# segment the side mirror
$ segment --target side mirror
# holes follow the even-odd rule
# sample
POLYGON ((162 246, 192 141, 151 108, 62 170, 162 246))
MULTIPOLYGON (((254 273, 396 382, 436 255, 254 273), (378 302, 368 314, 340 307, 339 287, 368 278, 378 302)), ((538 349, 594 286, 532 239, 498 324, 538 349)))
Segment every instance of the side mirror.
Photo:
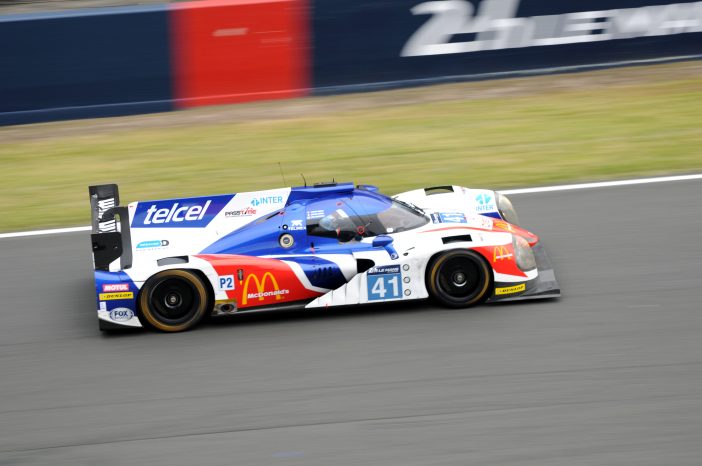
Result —
POLYGON ((389 236, 384 235, 380 235, 380 236, 375 237, 372 242, 372 246, 375 248, 378 247, 383 247, 383 248, 393 243, 394 239, 389 236))
POLYGON ((385 235, 381 235, 374 238, 372 244, 373 247, 383 248, 387 251, 390 256, 390 258, 394 260, 398 258, 399 256, 397 252, 392 245, 394 240, 389 236, 385 235))

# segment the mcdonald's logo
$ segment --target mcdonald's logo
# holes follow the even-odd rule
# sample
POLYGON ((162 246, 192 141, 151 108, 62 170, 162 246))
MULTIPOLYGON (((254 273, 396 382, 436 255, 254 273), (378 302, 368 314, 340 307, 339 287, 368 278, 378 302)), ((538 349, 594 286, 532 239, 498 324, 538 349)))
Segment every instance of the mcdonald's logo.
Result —
POLYGON ((289 294, 289 289, 280 289, 276 279, 271 272, 266 272, 260 280, 256 274, 250 274, 245 281, 242 294, 242 305, 246 305, 249 300, 257 299, 262 302, 267 297, 275 296, 275 300, 281 300, 283 295, 289 294), (256 292, 253 293, 249 293, 249 286, 252 280, 255 282, 256 292), (266 284, 270 282, 272 285, 274 290, 266 290, 266 284))
POLYGON ((493 226, 496 228, 507 231, 512 232, 514 231, 514 229, 510 223, 500 220, 493 220, 493 226))
POLYGON ((493 262, 504 260, 508 260, 512 258, 513 254, 509 250, 507 246, 495 246, 493 254, 493 262))

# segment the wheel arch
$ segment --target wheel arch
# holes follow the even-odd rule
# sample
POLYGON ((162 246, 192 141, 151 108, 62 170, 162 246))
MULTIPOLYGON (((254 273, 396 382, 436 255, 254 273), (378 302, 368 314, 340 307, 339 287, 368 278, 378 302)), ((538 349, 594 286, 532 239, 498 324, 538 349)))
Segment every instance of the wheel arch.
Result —
POLYGON ((487 300, 494 295, 495 272, 490 261, 481 251, 467 247, 455 247, 448 249, 438 251, 431 255, 427 261, 424 271, 424 281, 425 287, 430 297, 431 297, 430 274, 436 261, 442 256, 455 251, 464 252, 470 252, 479 258, 484 264, 488 272, 488 289, 487 300))
POLYGON ((476 249, 466 247, 464 248, 454 248, 438 251, 431 255, 427 261, 426 266, 424 271, 425 279, 426 281, 427 275, 430 271, 431 267, 438 258, 440 256, 453 251, 461 251, 472 252, 479 256, 485 263, 490 273, 490 283, 492 287, 494 283, 494 274, 495 272, 493 267, 489 260, 484 253, 476 249))
POLYGON ((154 328, 143 315, 141 307, 141 299, 146 288, 146 284, 157 275, 164 272, 180 271, 192 273, 201 281, 206 293, 205 314, 203 320, 208 318, 214 308, 215 298, 214 288, 211 280, 204 271, 196 267, 170 267, 157 270, 144 279, 135 297, 135 311, 136 315, 144 328, 154 328))

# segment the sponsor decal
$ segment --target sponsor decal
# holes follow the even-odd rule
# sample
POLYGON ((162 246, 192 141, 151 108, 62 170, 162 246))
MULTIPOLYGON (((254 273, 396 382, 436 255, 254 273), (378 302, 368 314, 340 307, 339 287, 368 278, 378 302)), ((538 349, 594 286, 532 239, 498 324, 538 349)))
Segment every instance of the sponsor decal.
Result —
POLYGON ((492 225, 496 228, 511 232, 515 231, 514 230, 511 224, 502 220, 494 220, 492 225))
POLYGON ((235 289, 234 275, 226 275, 224 276, 218 276, 219 289, 223 291, 231 291, 235 289))
POLYGON ((280 246, 287 249, 288 248, 292 247, 294 244, 294 239, 292 235, 288 233, 287 233, 280 236, 279 241, 280 246))
POLYGON ((290 224, 289 228, 291 231, 295 231, 304 230, 305 228, 303 224, 303 220, 301 219, 299 220, 292 220, 290 224))
POLYGON ((476 212, 486 212, 495 210, 495 205, 493 202, 493 197, 488 194, 483 193, 477 195, 475 199, 478 205, 476 205, 476 212))
POLYGON ((465 215, 461 213, 441 213, 440 215, 443 222, 444 223, 467 223, 467 221, 465 215))
POLYGON ((527 284, 523 283, 518 285, 508 287, 496 288, 495 291, 495 295, 500 295, 515 294, 526 290, 526 285, 527 284))
POLYGON ((468 223, 468 220, 466 220, 466 216, 459 212, 444 212, 440 213, 435 213, 431 214, 431 221, 434 223, 468 223))
POLYGON ((110 311, 109 315, 112 320, 120 322, 127 321, 134 317, 134 313, 131 309, 120 307, 121 308, 116 308, 110 311))
POLYGON ((263 276, 260 280, 256 274, 250 274, 245 281, 242 293, 242 303, 244 306, 249 300, 257 299, 262 302, 265 298, 274 296, 276 300, 281 300, 283 295, 289 294, 289 289, 280 289, 276 279, 271 272, 265 272, 263 276), (253 281, 255 285, 255 292, 250 294, 250 285, 253 281), (271 284, 273 289, 269 290, 265 289, 267 284, 271 284))
POLYGON ((199 228, 207 226, 232 198, 232 195, 226 196, 214 196, 210 198, 201 198, 181 199, 174 201, 139 202, 132 223, 132 228, 199 228))
POLYGON ((368 275, 392 274, 400 273, 400 265, 388 265, 384 266, 380 266, 374 267, 368 270, 368 275))
POLYGON ((509 250, 508 246, 496 246, 493 251, 493 262, 512 259, 513 255, 509 250))
POLYGON ((103 302, 105 301, 100 301, 99 304, 99 310, 105 312, 107 312, 107 303, 103 302))
MULTIPOLYGON (((98 219, 101 219, 107 211, 115 207, 115 198, 107 198, 109 199, 98 200, 97 204, 98 210, 98 219)), ((100 233, 109 232, 117 232, 117 221, 114 219, 111 220, 99 222, 98 227, 100 233)))
POLYGON ((412 15, 433 15, 410 38, 400 53, 403 57, 452 54, 530 47, 585 43, 644 37, 672 35, 685 33, 702 32, 702 2, 678 3, 597 11, 585 11, 519 18, 517 14, 521 0, 483 0, 476 9, 468 0, 445 0, 420 3, 411 9, 412 15))
POLYGON ((104 293, 117 292, 124 292, 129 291, 129 284, 127 283, 119 283, 115 284, 103 284, 102 286, 102 290, 104 293))
POLYGON ((133 292, 120 292, 116 293, 99 293, 99 300, 103 301, 114 300, 133 299, 133 292))
POLYGON ((225 212, 225 217, 229 218, 236 217, 248 216, 252 216, 257 214, 257 210, 249 206, 241 210, 231 211, 229 211, 225 212))
POLYGON ((275 205, 283 203, 283 196, 260 196, 262 197, 252 198, 251 204, 255 207, 261 205, 275 205))
POLYGON ((307 219, 310 220, 322 218, 325 216, 324 210, 309 210, 311 211, 307 211, 307 219))
POLYGON ((431 214, 432 223, 467 223, 467 220, 464 214, 460 213, 435 213, 431 214))
POLYGON ((163 247, 167 247, 170 244, 168 240, 150 240, 146 241, 141 241, 136 247, 136 249, 154 249, 163 247))
POLYGON ((400 265, 390 265, 386 266, 379 266, 368 269, 367 286, 368 301, 394 299, 401 298, 403 291, 400 268, 400 265))

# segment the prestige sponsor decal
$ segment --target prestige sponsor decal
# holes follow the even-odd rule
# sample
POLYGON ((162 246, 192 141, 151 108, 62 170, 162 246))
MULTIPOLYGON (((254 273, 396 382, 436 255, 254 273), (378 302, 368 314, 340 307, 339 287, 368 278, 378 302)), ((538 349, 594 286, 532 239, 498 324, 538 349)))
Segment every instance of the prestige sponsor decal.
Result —
POLYGON ((401 52, 401 56, 406 57, 466 53, 529 47, 587 43, 644 37, 674 35, 686 33, 702 32, 702 2, 679 3, 595 11, 581 11, 559 14, 525 17, 517 17, 520 0, 484 0, 476 7, 468 0, 442 0, 419 3, 411 9, 412 15, 432 15, 408 40, 401 52))
POLYGON ((102 301, 116 300, 133 299, 133 292, 120 292, 116 293, 99 293, 99 300, 102 301))
POLYGON ((228 211, 224 214, 226 218, 234 217, 251 216, 256 215, 257 211, 257 210, 251 207, 247 207, 241 210, 229 211, 228 211))
POLYGON ((102 290, 104 293, 121 292, 125 292, 129 291, 129 284, 127 283, 120 283, 116 284, 103 284, 102 286, 102 290))
POLYGON ((502 295, 515 294, 526 290, 526 284, 523 283, 518 285, 507 287, 496 288, 495 291, 495 295, 502 295))

